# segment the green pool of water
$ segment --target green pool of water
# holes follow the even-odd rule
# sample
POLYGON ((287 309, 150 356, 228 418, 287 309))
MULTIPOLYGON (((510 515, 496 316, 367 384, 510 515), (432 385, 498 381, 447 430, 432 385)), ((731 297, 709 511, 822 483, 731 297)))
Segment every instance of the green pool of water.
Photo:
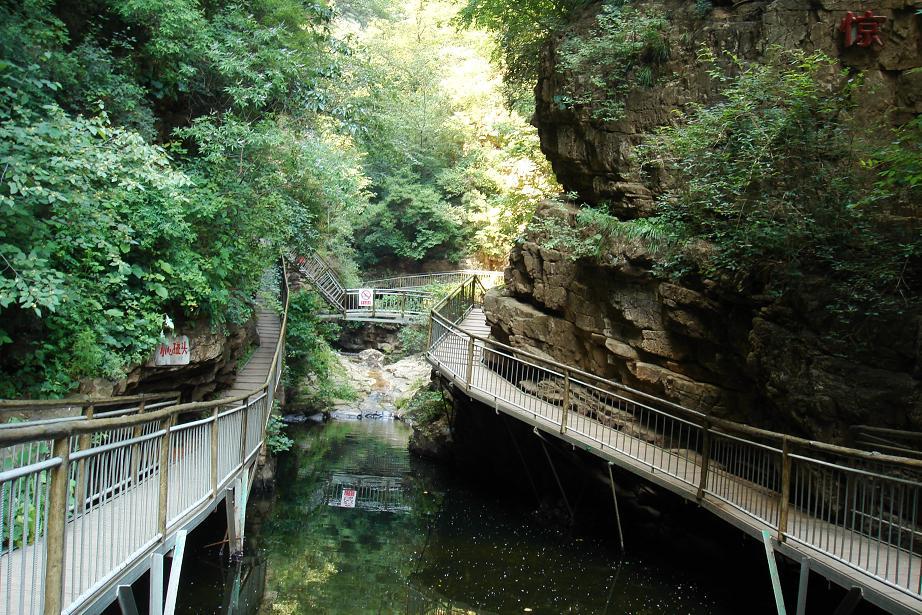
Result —
POLYGON ((407 450, 409 429, 397 421, 338 421, 292 431, 297 446, 279 462, 277 498, 265 522, 248 539, 258 552, 255 560, 265 564, 265 594, 260 612, 278 614, 315 613, 675 613, 737 613, 711 594, 721 594, 688 579, 688 573, 662 562, 625 559, 606 541, 578 535, 536 521, 525 502, 520 507, 514 497, 500 501, 457 481, 439 467, 411 458, 407 450))

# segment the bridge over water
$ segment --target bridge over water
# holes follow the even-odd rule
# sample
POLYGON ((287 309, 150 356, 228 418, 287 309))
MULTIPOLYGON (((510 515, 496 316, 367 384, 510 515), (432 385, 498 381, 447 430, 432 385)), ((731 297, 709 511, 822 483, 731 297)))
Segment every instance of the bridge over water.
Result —
POLYGON ((502 280, 502 272, 482 271, 470 269, 402 276, 364 281, 359 288, 346 288, 328 262, 316 253, 294 259, 299 271, 311 284, 326 302, 332 311, 321 316, 325 318, 348 321, 405 324, 425 321, 436 298, 433 287, 453 287, 475 275, 483 282, 493 286, 502 280))
MULTIPOLYGON (((802 564, 797 612, 803 613, 810 569, 851 591, 840 612, 844 613, 860 596, 891 613, 922 614, 922 535, 920 490, 922 486, 922 461, 820 443, 718 419, 491 339, 481 303, 485 288, 474 275, 432 308, 427 358, 453 390, 532 426, 537 436, 560 439, 696 503, 765 544, 771 562, 776 551, 802 564)), ((776 601, 782 600, 780 587, 776 587, 776 601)))
MULTIPOLYGON (((560 439, 688 499, 764 543, 771 563, 776 551, 803 564, 797 613, 802 612, 808 571, 812 570, 890 612, 922 613, 922 529, 920 507, 922 460, 851 449, 802 439, 717 419, 490 339, 481 300, 487 287, 477 273, 454 272, 458 286, 437 303, 410 305, 411 294, 432 281, 388 279, 380 297, 405 295, 395 304, 382 300, 374 310, 358 310, 332 271, 299 261, 299 267, 336 310, 330 317, 400 323, 429 315, 428 360, 456 395, 465 395, 531 426, 539 436, 560 439)), ((130 584, 150 569, 152 613, 171 612, 179 575, 171 572, 164 601, 163 558, 171 553, 180 564, 184 535, 225 500, 232 549, 242 545, 243 513, 281 373, 288 305, 287 284, 282 287, 282 315, 259 311, 262 347, 239 376, 240 382, 229 397, 211 402, 178 405, 176 394, 88 400, 1 402, 0 410, 69 408, 70 414, 0 427, 0 614, 100 612, 117 597, 130 613, 130 584)), ((334 505, 344 484, 356 489, 358 502, 372 510, 400 508, 400 486, 368 477, 343 475, 321 496, 334 505)))

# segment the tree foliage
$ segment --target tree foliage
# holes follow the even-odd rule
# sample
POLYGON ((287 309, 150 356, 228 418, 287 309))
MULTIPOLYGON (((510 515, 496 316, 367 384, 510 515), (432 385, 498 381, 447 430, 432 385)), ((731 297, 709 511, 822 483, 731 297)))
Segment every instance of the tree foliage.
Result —
POLYGON ((361 262, 369 265, 441 259, 453 260, 472 255, 490 264, 501 260, 540 199, 557 189, 546 161, 541 154, 535 130, 517 113, 504 108, 499 75, 489 61, 494 42, 482 31, 457 31, 452 25, 458 9, 451 1, 425 3, 397 2, 391 18, 371 20, 358 32, 356 50, 346 83, 351 107, 359 110, 363 121, 357 140, 366 154, 365 170, 373 183, 374 203, 357 232, 361 262))
POLYGON ((568 36, 557 49, 557 70, 562 76, 562 93, 554 99, 563 108, 585 108, 592 118, 603 121, 616 121, 624 117, 624 99, 632 89, 653 86, 662 76, 662 65, 668 60, 670 53, 667 36, 668 20, 655 8, 635 7, 626 2, 616 2, 602 7, 587 35, 568 36))
POLYGON ((341 50, 330 32, 331 9, 323 3, 304 4, 294 0, 200 3, 189 0, 82 2, 27 1, 0 5, 0 332, 3 353, 0 396, 66 393, 85 377, 118 377, 131 365, 143 360, 157 341, 163 319, 210 318, 215 325, 246 320, 262 271, 285 249, 314 242, 321 232, 334 243, 352 234, 346 212, 363 205, 367 181, 355 168, 361 156, 339 128, 347 114, 327 96, 341 50))
POLYGON ((458 23, 468 27, 477 27, 496 33, 498 43, 493 58, 501 65, 506 86, 506 95, 513 107, 527 113, 534 105, 532 94, 538 78, 538 70, 543 46, 551 35, 563 28, 570 21, 577 10, 589 4, 588 0, 467 0, 458 15, 458 23))
POLYGON ((861 78, 846 74, 836 76, 835 62, 822 54, 777 50, 766 63, 736 62, 734 77, 717 68, 714 57, 705 56, 713 78, 724 83, 723 100, 716 105, 694 107, 680 124, 662 128, 640 151, 647 166, 665 165, 675 179, 660 202, 659 223, 667 225, 680 246, 682 273, 700 275, 759 292, 791 297, 823 291, 821 302, 850 335, 858 332, 857 324, 891 317, 918 305, 922 271, 922 237, 917 220, 898 216, 902 207, 918 207, 918 193, 913 201, 906 198, 916 187, 912 169, 918 169, 919 151, 910 135, 919 128, 915 122, 901 129, 892 143, 879 143, 874 135, 887 133, 856 113, 853 100, 861 78))

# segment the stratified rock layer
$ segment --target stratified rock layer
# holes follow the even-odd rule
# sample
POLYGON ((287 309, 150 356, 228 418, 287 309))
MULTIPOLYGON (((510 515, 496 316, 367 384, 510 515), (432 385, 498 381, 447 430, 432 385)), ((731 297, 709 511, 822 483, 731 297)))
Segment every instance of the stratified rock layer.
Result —
MULTIPOLYGON (((783 298, 762 296, 706 280, 691 289, 656 276, 656 258, 633 245, 615 246, 597 262, 575 259, 548 243, 540 230, 533 230, 513 249, 506 275, 508 288, 488 294, 485 310, 497 339, 703 411, 776 429, 834 441, 847 441, 847 425, 864 423, 922 430, 920 317, 916 315, 864 336, 870 347, 856 348, 830 335, 821 308, 827 283, 824 279, 803 279, 797 292, 783 298)), ((635 0, 632 5, 648 8, 668 18, 669 59, 657 84, 629 92, 623 118, 613 123, 594 120, 588 110, 561 107, 566 81, 587 76, 562 74, 557 70, 559 49, 568 36, 589 34, 602 3, 592 4, 568 29, 548 44, 541 62, 534 119, 543 149, 565 189, 589 204, 606 203, 608 211, 624 220, 651 215, 669 176, 641 176, 632 153, 644 137, 692 103, 707 104, 717 101, 718 89, 697 57, 702 44, 728 63, 725 50, 744 60, 763 60, 773 47, 823 51, 846 68, 863 71, 867 85, 858 101, 858 113, 896 126, 922 111, 922 69, 922 33, 921 0, 882 0, 868 5, 846 0, 712 0, 713 10, 700 12, 691 0, 635 0), (882 31, 883 46, 845 48, 839 25, 846 13, 869 10, 886 18, 882 31)), ((535 217, 553 220, 534 229, 574 225, 575 212, 545 206, 535 217)))
MULTIPOLYGON (((920 399, 920 318, 908 319, 874 350, 848 358, 840 344, 832 343, 813 333, 819 326, 810 314, 798 313, 771 299, 721 293, 715 284, 690 289, 658 278, 650 271, 651 259, 640 251, 625 251, 602 264, 575 261, 563 251, 541 247, 539 237, 532 233, 513 249, 506 273, 506 289, 488 292, 484 306, 494 337, 513 346, 612 379, 681 404, 719 416, 832 441, 847 441, 847 425, 871 424, 922 429, 922 403, 920 399)), ((547 205, 536 216, 555 219, 558 225, 572 224, 575 211, 547 205)))

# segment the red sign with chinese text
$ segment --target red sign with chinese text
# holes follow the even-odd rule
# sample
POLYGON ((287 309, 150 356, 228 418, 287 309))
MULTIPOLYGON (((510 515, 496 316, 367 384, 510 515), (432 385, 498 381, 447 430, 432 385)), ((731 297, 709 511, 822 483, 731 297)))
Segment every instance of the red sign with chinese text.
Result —
POLYGON ((873 11, 869 10, 857 15, 850 10, 842 20, 839 30, 844 33, 844 43, 846 48, 856 46, 867 48, 875 44, 883 46, 883 41, 880 36, 880 28, 886 17, 874 15, 873 11))

